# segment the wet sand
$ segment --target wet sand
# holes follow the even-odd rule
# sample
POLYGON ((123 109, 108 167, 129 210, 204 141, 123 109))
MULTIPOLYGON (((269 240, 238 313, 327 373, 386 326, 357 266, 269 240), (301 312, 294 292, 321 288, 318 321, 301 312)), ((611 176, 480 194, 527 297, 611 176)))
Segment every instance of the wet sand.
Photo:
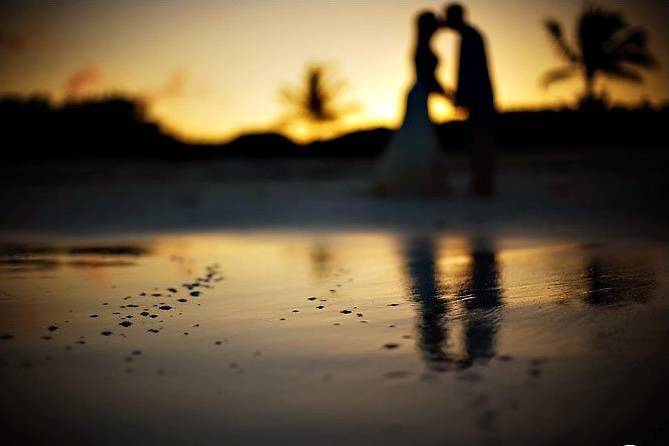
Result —
POLYGON ((85 201, 81 183, 57 188, 16 186, 32 203, 2 224, 3 246, 0 256, 0 440, 5 444, 370 444, 664 444, 667 440, 666 391, 669 300, 669 259, 662 217, 647 194, 639 204, 639 183, 627 188, 603 180, 596 183, 626 190, 628 199, 614 202, 595 189, 557 190, 547 177, 513 176, 503 183, 500 199, 490 203, 474 202, 463 196, 437 201, 396 200, 388 202, 352 194, 361 184, 360 178, 208 184, 219 192, 218 201, 197 191, 191 203, 163 191, 198 190, 193 183, 141 183, 134 195, 121 193, 134 185, 111 181, 94 190, 107 200, 85 201), (116 225, 107 218, 112 209, 135 205, 135 216, 120 215, 116 225), (160 223, 144 214, 152 212, 175 219, 160 223), (19 214, 26 218, 23 230, 13 225, 19 214), (518 192, 528 180, 535 190, 518 192), (599 205, 583 205, 584 196, 599 205))

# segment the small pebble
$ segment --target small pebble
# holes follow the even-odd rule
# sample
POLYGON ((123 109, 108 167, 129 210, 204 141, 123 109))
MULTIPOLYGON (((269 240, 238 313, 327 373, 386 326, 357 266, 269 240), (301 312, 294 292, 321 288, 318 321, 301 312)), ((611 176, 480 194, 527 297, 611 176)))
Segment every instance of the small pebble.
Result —
POLYGON ((54 325, 51 325, 47 327, 48 330, 54 332, 52 331, 56 331, 59 327, 58 327, 54 325))
POLYGON ((128 321, 129 320, 125 320, 123 321, 118 324, 124 327, 128 327, 132 325, 132 322, 128 321))
POLYGON ((387 349, 395 349, 399 347, 399 344, 395 343, 385 343, 383 347, 387 349))
POLYGON ((383 376, 387 379, 400 379, 408 377, 411 373, 404 371, 391 371, 393 372, 388 372, 383 376))
POLYGON ((105 336, 109 336, 113 333, 112 332, 107 330, 108 331, 105 331, 101 332, 101 335, 105 336))

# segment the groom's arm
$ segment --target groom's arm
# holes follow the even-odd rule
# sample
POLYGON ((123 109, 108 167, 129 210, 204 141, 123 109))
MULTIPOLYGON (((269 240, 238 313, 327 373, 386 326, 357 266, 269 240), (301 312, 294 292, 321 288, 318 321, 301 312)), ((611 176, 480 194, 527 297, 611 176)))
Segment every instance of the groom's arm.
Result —
POLYGON ((447 88, 442 88, 442 95, 449 101, 453 103, 455 103, 456 99, 456 95, 454 90, 447 88))

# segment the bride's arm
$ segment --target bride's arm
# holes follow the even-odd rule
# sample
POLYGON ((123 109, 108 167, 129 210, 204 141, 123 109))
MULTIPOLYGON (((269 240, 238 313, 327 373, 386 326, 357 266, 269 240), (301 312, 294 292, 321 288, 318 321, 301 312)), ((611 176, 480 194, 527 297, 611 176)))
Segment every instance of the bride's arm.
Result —
POLYGON ((453 90, 444 88, 436 77, 433 77, 432 84, 433 86, 432 91, 445 97, 449 102, 455 102, 455 94, 453 90))

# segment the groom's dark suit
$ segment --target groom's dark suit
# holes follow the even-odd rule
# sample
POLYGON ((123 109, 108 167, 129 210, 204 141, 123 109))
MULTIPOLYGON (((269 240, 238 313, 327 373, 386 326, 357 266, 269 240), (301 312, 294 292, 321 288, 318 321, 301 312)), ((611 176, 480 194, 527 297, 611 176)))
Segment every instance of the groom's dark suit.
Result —
POLYGON ((490 77, 484 39, 479 31, 464 20, 464 8, 456 3, 447 7, 446 25, 456 30, 461 35, 461 41, 458 76, 458 83, 455 95, 455 104, 467 110, 469 115, 470 141, 471 141, 470 156, 473 176, 471 185, 473 193, 483 196, 490 196, 494 194, 495 147, 494 136, 494 122, 495 110, 494 95, 490 77))
POLYGON ((461 37, 461 43, 458 76, 458 82, 455 99, 456 105, 467 109, 471 118, 475 119, 481 116, 485 116, 495 111, 494 95, 489 73, 484 40, 480 32, 470 25, 464 25, 460 31, 461 37))

